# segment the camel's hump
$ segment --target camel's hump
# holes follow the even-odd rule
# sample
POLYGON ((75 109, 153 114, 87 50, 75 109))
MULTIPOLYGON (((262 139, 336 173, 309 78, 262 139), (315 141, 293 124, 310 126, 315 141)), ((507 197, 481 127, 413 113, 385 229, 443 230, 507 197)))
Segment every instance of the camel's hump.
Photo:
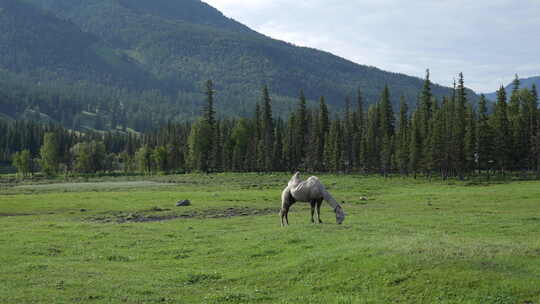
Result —
POLYGON ((312 176, 307 179, 308 181, 311 180, 316 181, 320 181, 318 177, 314 176, 312 176))

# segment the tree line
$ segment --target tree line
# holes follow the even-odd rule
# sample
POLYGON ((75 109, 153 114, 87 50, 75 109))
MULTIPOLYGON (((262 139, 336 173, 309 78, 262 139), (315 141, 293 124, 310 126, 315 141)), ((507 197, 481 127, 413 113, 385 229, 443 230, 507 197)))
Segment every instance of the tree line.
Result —
POLYGON ((352 98, 347 98, 343 113, 331 114, 322 96, 317 107, 308 107, 305 95, 301 91, 295 108, 286 118, 274 117, 269 89, 265 86, 250 118, 220 118, 215 109, 215 93, 212 81, 207 82, 205 88, 205 103, 201 117, 192 123, 169 123, 154 131, 142 134, 104 133, 80 133, 53 126, 44 126, 26 122, 0 124, 0 132, 8 135, 0 139, 0 157, 9 157, 23 175, 39 170, 51 175, 66 172, 88 173, 122 171, 149 174, 160 172, 206 172, 245 171, 264 172, 300 170, 322 172, 353 172, 368 173, 434 176, 462 179, 472 175, 484 174, 489 175, 520 171, 540 173, 540 129, 537 90, 521 88, 518 76, 514 81, 512 93, 507 97, 503 86, 497 93, 497 101, 493 104, 482 95, 477 105, 469 101, 461 73, 451 95, 438 99, 433 94, 428 70, 423 87, 414 104, 402 97, 398 110, 392 107, 389 87, 383 89, 377 102, 366 107, 361 90, 352 98))

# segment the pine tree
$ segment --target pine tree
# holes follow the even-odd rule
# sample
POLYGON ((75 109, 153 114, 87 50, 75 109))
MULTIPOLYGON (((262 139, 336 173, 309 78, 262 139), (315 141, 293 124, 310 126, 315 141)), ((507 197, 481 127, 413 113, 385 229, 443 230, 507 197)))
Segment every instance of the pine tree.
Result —
POLYGON ((379 108, 380 108, 379 112, 380 118, 380 136, 387 137, 391 138, 394 134, 395 130, 395 119, 393 110, 392 105, 390 99, 390 95, 389 91, 388 86, 385 86, 382 93, 379 108))
POLYGON ((409 157, 409 134, 410 132, 409 127, 408 110, 408 106, 404 97, 405 96, 401 96, 400 101, 400 110, 396 142, 396 163, 400 173, 403 174, 408 175, 409 157))
POLYGON ((443 136, 444 140, 443 149, 443 157, 442 166, 441 170, 443 179, 447 179, 449 177, 453 174, 454 148, 453 144, 454 140, 454 127, 453 123, 455 107, 455 92, 452 98, 444 97, 441 108, 442 114, 444 118, 443 121, 443 136))
POLYGON ((467 101, 463 75, 464 74, 460 73, 456 93, 453 124, 454 124, 453 137, 453 141, 452 141, 454 149, 453 153, 454 157, 454 167, 460 179, 463 179, 466 164, 465 149, 466 121, 466 111, 467 101))
POLYGON ((274 143, 273 152, 274 157, 273 160, 274 161, 273 166, 274 170, 281 171, 284 169, 283 164, 283 121, 280 119, 278 119, 276 125, 276 135, 274 143))
POLYGON ((410 131, 409 156, 409 171, 413 173, 415 180, 420 167, 421 159, 420 155, 422 150, 421 141, 421 124, 420 126, 421 119, 418 118, 419 114, 416 111, 412 116, 411 123, 410 131))
POLYGON ((538 99, 537 87, 533 84, 530 94, 528 104, 529 110, 528 127, 530 131, 529 133, 530 143, 529 157, 529 162, 530 166, 534 169, 540 166, 538 162, 538 155, 535 151, 535 140, 539 134, 538 135, 538 131, 540 126, 539 120, 538 99))
POLYGON ((217 121, 215 125, 213 145, 212 149, 213 157, 211 158, 213 162, 212 167, 215 171, 219 172, 223 171, 223 144, 222 131, 221 122, 217 121))
POLYGON ((289 116, 286 127, 286 130, 283 147, 284 163, 285 167, 292 171, 296 170, 298 168, 299 162, 297 158, 296 147, 296 137, 297 121, 295 113, 290 113, 289 116))
POLYGON ((479 101, 478 108, 477 138, 477 162, 479 170, 488 170, 488 177, 490 168, 493 161, 494 153, 493 143, 494 137, 493 130, 489 122, 489 118, 487 106, 487 101, 484 95, 482 94, 479 101))
POLYGON ((326 138, 330 128, 329 116, 328 109, 325 102, 325 98, 321 97, 320 99, 318 123, 317 136, 318 140, 317 163, 317 170, 325 170, 324 161, 324 154, 326 143, 326 138))
POLYGON ((365 164, 366 168, 370 171, 380 171, 380 162, 381 150, 380 152, 382 137, 380 133, 380 122, 379 105, 373 105, 368 109, 366 126, 365 145, 364 144, 365 152, 365 164))
POLYGON ((532 154, 535 159, 536 168, 536 173, 537 179, 540 178, 540 123, 539 125, 538 123, 536 132, 532 139, 532 154))
POLYGON ((326 142, 325 153, 325 161, 327 166, 331 171, 336 172, 343 170, 343 133, 341 121, 338 119, 336 119, 332 122, 330 130, 327 136, 326 142))
POLYGON ((248 152, 250 137, 251 136, 249 124, 247 120, 241 117, 236 123, 231 132, 231 144, 233 152, 232 153, 232 169, 235 171, 246 171, 247 169, 245 165, 245 159, 244 159, 248 152))
POLYGON ((432 173, 437 170, 442 174, 445 157, 445 138, 446 126, 445 113, 443 107, 439 107, 436 101, 432 105, 432 115, 428 127, 430 131, 428 139, 426 144, 428 148, 425 150, 426 160, 426 168, 430 177, 432 173))
POLYGON ((272 116, 272 111, 271 100, 267 86, 263 87, 263 101, 262 122, 263 144, 262 148, 264 156, 264 160, 263 169, 266 171, 270 171, 274 170, 274 166, 275 160, 274 161, 275 156, 273 152, 275 136, 274 123, 272 116))
POLYGON ((247 166, 252 170, 259 171, 261 167, 264 163, 264 150, 262 149, 263 145, 262 141, 263 141, 262 111, 259 103, 257 103, 255 107, 255 111, 253 123, 253 128, 255 131, 254 137, 251 138, 250 149, 251 150, 248 154, 246 158, 249 164, 247 166))
POLYGON ((362 94, 360 90, 358 90, 357 95, 357 109, 355 113, 354 143, 355 153, 355 165, 357 169, 361 170, 365 170, 366 156, 365 138, 366 136, 364 105, 362 94))
POLYGON ((466 129, 464 141, 465 165, 465 170, 468 172, 474 171, 476 169, 477 155, 477 143, 476 120, 477 122, 476 114, 472 106, 473 105, 467 105, 466 120, 466 129))
POLYGON ((419 113, 419 117, 421 125, 421 136, 428 139, 430 121, 431 121, 433 108, 432 95, 431 89, 430 72, 428 68, 426 71, 426 76, 423 87, 420 97, 420 104, 417 110, 419 113))
POLYGON ((296 121, 295 125, 295 157, 296 165, 293 167, 297 168, 304 161, 305 153, 307 145, 308 127, 308 115, 307 111, 306 98, 302 89, 300 93, 299 101, 295 117, 296 121))
POLYGON ((381 159, 381 172, 385 177, 391 168, 391 162, 393 151, 393 140, 395 129, 395 119, 390 99, 389 91, 388 86, 385 86, 382 93, 381 98, 379 105, 379 114, 380 116, 379 121, 380 121, 379 125, 380 129, 378 133, 381 137, 381 159))
POLYGON ((344 138, 343 143, 344 147, 343 156, 343 160, 345 167, 346 171, 350 171, 354 166, 354 153, 353 155, 354 149, 353 145, 354 143, 354 135, 353 124, 354 118, 353 114, 350 110, 350 98, 348 97, 346 98, 345 111, 343 121, 343 136, 344 138))
POLYGON ((491 125, 494 132, 494 140, 493 140, 495 152, 494 157, 497 166, 503 173, 508 168, 511 157, 511 142, 506 99, 506 93, 504 88, 502 85, 497 94, 497 101, 494 112, 491 118, 491 125))
MULTIPOLYGON (((215 93, 213 83, 210 79, 206 83, 205 87, 206 103, 203 109, 203 118, 207 125, 209 129, 209 134, 204 135, 210 137, 203 140, 199 139, 200 142, 204 141, 208 141, 208 145, 204 147, 209 150, 205 151, 201 151, 201 156, 204 156, 203 159, 199 159, 205 164, 199 163, 198 170, 202 170, 204 172, 208 172, 214 170, 213 165, 216 164, 214 147, 215 147, 214 141, 218 135, 216 133, 216 119, 215 117, 216 113, 214 107, 214 95, 215 93)), ((203 127, 200 124, 199 127, 203 127)))

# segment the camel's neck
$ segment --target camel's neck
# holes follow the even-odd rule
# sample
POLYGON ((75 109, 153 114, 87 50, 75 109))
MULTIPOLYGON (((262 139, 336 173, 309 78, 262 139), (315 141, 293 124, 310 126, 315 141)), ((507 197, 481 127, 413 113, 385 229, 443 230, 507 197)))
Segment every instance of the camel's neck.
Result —
POLYGON ((328 191, 324 190, 323 195, 324 200, 325 200, 335 211, 337 207, 341 207, 340 206, 337 202, 330 194, 328 191))

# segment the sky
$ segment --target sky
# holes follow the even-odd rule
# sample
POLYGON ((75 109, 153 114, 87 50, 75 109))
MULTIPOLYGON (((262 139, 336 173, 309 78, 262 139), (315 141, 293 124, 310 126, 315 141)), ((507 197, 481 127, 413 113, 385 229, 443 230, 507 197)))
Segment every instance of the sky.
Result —
POLYGON ((540 75, 540 0, 344 0, 202 0, 223 12, 226 16, 234 19, 265 35, 299 45, 321 49, 363 65, 373 66, 389 71, 402 73, 424 78, 426 69, 430 69, 432 81, 450 87, 458 73, 463 71, 466 85, 478 92, 491 92, 512 81, 516 73, 522 78, 540 75))

